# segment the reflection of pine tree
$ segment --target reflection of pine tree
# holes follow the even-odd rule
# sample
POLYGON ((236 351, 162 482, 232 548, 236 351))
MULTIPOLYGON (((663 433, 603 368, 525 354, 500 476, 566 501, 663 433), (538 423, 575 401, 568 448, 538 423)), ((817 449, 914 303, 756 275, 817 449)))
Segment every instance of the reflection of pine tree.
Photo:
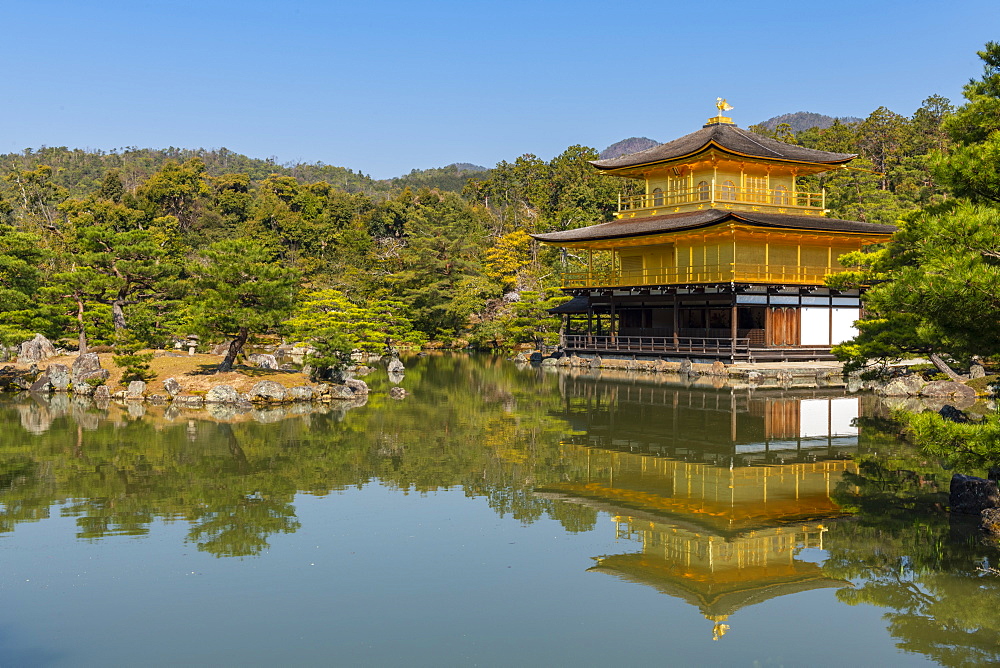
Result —
POLYGON ((870 604, 889 609, 885 616, 890 634, 899 639, 898 648, 920 654, 947 666, 994 664, 1000 660, 1000 619, 995 612, 1000 589, 1000 578, 981 573, 981 564, 996 564, 1000 553, 981 544, 975 534, 953 530, 942 507, 947 498, 938 482, 949 478, 951 474, 929 463, 914 449, 900 444, 895 431, 877 432, 870 423, 865 430, 868 447, 881 453, 862 456, 857 475, 846 474, 833 496, 839 504, 854 510, 857 518, 832 525, 824 544, 830 555, 822 568, 828 576, 854 580, 856 587, 837 591, 838 598, 849 605, 870 604))

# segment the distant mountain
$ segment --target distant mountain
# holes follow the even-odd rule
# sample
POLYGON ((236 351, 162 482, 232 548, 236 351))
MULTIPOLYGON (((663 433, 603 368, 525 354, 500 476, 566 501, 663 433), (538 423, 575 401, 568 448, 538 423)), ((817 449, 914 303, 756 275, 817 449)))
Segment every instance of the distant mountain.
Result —
POLYGON ((796 132, 816 127, 823 129, 830 127, 837 119, 842 123, 852 123, 859 122, 863 119, 852 117, 833 117, 818 113, 801 111, 777 116, 764 121, 759 124, 771 130, 775 130, 779 124, 786 123, 796 132))
POLYGON ((599 158, 603 160, 615 158, 645 150, 659 145, 661 143, 645 137, 631 137, 615 143, 609 146, 600 153, 599 158))
POLYGON ((445 167, 425 169, 413 169, 409 174, 384 181, 383 183, 389 183, 394 188, 401 188, 409 187, 416 189, 423 187, 448 191, 461 192, 470 178, 490 171, 488 168, 470 163, 454 163, 445 167))

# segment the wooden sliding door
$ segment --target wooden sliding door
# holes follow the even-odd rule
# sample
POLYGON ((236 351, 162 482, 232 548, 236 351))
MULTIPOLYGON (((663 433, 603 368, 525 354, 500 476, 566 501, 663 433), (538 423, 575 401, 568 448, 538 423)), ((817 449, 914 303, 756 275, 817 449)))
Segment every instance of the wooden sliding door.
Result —
POLYGON ((775 346, 792 346, 799 345, 800 337, 800 328, 799 309, 787 307, 773 307, 768 310, 768 315, 766 324, 768 345, 775 346))

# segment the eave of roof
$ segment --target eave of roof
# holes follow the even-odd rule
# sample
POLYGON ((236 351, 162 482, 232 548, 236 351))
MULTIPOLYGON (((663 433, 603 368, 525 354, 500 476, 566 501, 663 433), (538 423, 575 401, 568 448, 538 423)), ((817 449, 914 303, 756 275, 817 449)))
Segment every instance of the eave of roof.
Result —
POLYGON ((611 159, 590 161, 594 167, 604 171, 648 165, 691 157, 714 147, 742 158, 753 158, 774 161, 816 164, 836 166, 852 160, 857 155, 828 152, 789 144, 727 124, 712 124, 675 140, 635 153, 611 159))
POLYGON ((729 220, 757 227, 891 236, 896 228, 892 226, 822 217, 706 209, 705 210, 617 220, 577 229, 541 234, 531 234, 533 238, 543 242, 555 244, 624 238, 689 230, 715 225, 729 220))

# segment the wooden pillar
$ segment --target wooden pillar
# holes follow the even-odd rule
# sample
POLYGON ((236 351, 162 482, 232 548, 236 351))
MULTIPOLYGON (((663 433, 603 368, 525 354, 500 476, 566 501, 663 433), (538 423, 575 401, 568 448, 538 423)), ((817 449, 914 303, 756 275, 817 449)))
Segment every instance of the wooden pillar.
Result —
POLYGON ((609 334, 611 341, 616 341, 616 334, 615 319, 616 315, 614 297, 612 294, 610 302, 610 311, 609 334))
POLYGON ((736 342, 738 331, 737 311, 736 298, 734 294, 733 299, 733 303, 731 309, 731 361, 735 362, 736 350, 736 342))
POLYGON ((672 318, 673 322, 673 336, 675 349, 679 348, 679 330, 678 332, 679 325, 678 294, 675 292, 673 296, 674 301, 673 302, 672 318))

